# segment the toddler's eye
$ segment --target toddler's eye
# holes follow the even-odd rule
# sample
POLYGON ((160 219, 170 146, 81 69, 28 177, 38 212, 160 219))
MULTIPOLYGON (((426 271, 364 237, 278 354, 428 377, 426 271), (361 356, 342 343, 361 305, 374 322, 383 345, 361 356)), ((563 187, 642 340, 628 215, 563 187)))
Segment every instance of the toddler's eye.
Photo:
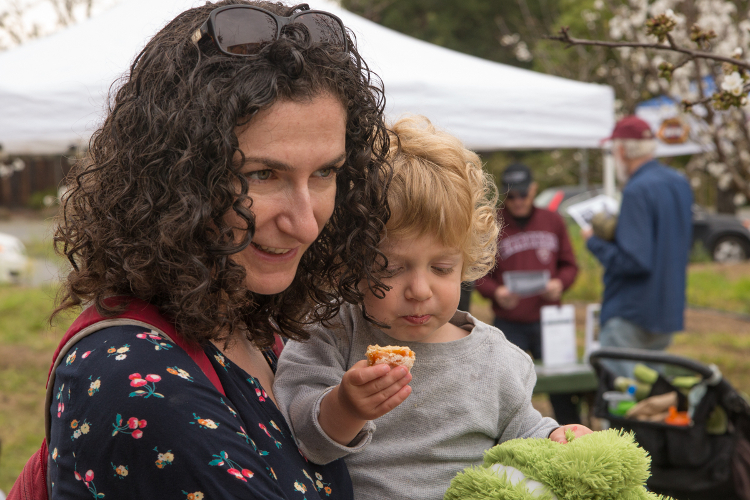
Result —
POLYGON ((264 170, 260 170, 251 172, 245 174, 248 179, 253 180, 261 181, 268 180, 273 172, 269 168, 264 170))
POLYGON ((433 272, 434 272, 439 275, 447 275, 452 273, 454 269, 453 267, 433 267, 433 272))

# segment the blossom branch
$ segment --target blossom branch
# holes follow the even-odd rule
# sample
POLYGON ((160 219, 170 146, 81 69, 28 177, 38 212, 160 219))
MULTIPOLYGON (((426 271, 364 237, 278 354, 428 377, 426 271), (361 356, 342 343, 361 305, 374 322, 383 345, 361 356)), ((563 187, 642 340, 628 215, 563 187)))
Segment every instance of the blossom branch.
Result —
POLYGON ((613 48, 629 47, 647 49, 664 50, 681 53, 688 56, 687 60, 681 63, 680 67, 688 61, 692 59, 704 59, 727 63, 750 70, 750 63, 731 57, 698 50, 693 50, 677 45, 672 38, 671 35, 667 36, 668 43, 653 43, 622 41, 608 41, 584 39, 571 37, 569 33, 569 27, 562 27, 557 35, 547 35, 543 38, 564 43, 569 47, 580 45, 597 46, 613 48))

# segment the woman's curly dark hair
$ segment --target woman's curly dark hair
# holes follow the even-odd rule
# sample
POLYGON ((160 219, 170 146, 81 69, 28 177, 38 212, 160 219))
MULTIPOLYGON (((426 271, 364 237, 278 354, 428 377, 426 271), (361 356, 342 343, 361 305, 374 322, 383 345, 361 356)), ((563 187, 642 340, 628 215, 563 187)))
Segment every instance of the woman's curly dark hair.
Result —
POLYGON ((248 337, 260 347, 271 345, 274 331, 294 339, 307 339, 304 324, 334 318, 342 301, 362 303, 361 281, 365 279, 374 291, 386 288, 371 272, 382 230, 389 214, 386 199, 388 138, 383 121, 384 96, 380 82, 359 55, 349 32, 349 51, 312 41, 291 24, 283 36, 250 57, 226 56, 209 43, 198 47, 190 38, 216 7, 247 2, 285 17, 306 7, 256 1, 227 0, 185 11, 167 25, 142 50, 119 86, 112 89, 107 117, 90 141, 88 155, 74 168, 72 189, 66 194, 54 240, 56 249, 74 265, 61 290, 55 313, 93 303, 103 315, 112 315, 120 309, 104 302, 110 296, 133 296, 157 306, 161 313, 174 320, 177 330, 189 341, 225 340, 237 328, 246 328, 248 337), (346 110, 346 161, 338 175, 334 214, 314 244, 304 254, 291 287, 270 297, 253 293, 245 285, 245 269, 229 257, 250 245, 254 227, 246 177, 239 174, 237 127, 279 100, 307 101, 322 93, 337 97, 346 110), (236 243, 224 217, 231 209, 250 227, 241 243, 236 243))

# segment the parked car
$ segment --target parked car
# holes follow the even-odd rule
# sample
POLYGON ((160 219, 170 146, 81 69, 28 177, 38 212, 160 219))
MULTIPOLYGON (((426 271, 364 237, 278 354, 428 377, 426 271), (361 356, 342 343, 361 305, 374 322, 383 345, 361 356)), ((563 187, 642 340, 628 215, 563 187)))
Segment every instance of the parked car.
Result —
MULTIPOLYGON (((733 262, 745 260, 750 258, 750 220, 741 220, 734 215, 709 213, 703 208, 697 205, 693 205, 693 245, 699 241, 709 253, 713 260, 719 262, 733 262)), ((555 210, 566 216, 566 208, 571 205, 603 193, 601 186, 562 186, 545 189, 534 200, 535 206, 555 210)))
POLYGON ((0 283, 19 283, 22 279, 30 274, 31 261, 27 256, 25 248, 21 240, 14 236, 2 233, 0 233, 0 283))

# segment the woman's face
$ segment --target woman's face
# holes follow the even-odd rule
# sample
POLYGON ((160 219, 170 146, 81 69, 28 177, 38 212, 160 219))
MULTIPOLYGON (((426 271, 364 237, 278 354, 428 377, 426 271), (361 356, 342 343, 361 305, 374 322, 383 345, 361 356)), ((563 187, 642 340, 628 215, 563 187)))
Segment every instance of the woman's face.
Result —
MULTIPOLYGON (((245 126, 237 130, 239 146, 246 158, 241 170, 249 182, 248 194, 252 201, 251 211, 255 214, 255 234, 250 245, 243 251, 233 255, 232 259, 246 269, 246 286, 253 292, 266 295, 281 293, 292 283, 302 255, 316 239, 333 212, 336 192, 336 170, 344 164, 346 116, 343 106, 336 98, 323 94, 310 101, 296 102, 282 101, 259 113, 245 126)), ((224 218, 235 230, 236 241, 241 241, 245 227, 244 222, 231 210, 224 218)))

